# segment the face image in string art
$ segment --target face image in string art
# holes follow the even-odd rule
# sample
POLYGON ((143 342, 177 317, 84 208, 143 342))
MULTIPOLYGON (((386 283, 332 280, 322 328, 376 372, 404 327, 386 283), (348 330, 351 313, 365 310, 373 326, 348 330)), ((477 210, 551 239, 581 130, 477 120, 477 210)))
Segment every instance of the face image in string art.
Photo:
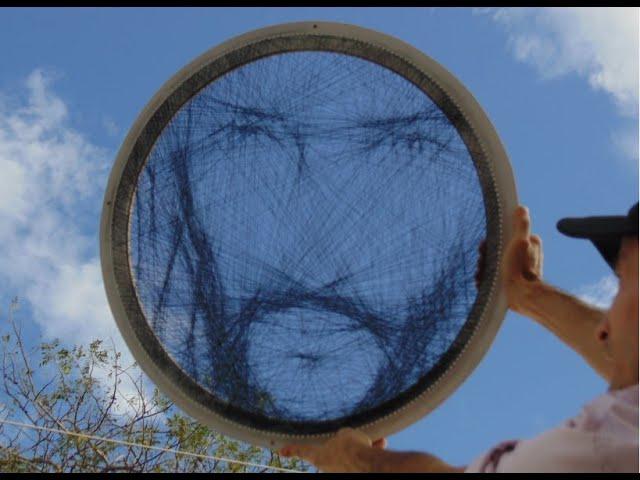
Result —
POLYGON ((171 78, 145 107, 124 141, 112 170, 106 192, 101 225, 101 257, 106 290, 117 325, 139 364, 156 385, 191 416, 223 433, 254 444, 274 448, 290 442, 311 443, 323 441, 342 427, 359 428, 373 437, 387 436, 417 421, 442 403, 476 367, 495 336, 507 308, 497 280, 499 258, 510 234, 508 218, 518 203, 509 160, 491 123, 470 93, 445 69, 423 53, 394 38, 352 25, 304 22, 266 28, 237 37, 203 54, 171 78), (478 285, 474 281, 481 242, 486 239, 486 266, 478 285))

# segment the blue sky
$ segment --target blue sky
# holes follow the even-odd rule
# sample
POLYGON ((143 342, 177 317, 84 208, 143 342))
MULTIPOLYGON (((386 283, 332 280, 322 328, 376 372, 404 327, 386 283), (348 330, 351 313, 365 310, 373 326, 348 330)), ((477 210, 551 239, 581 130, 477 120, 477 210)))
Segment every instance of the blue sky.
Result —
MULTIPOLYGON (((0 73, 0 275, 0 300, 5 312, 13 295, 22 298, 22 319, 31 323, 30 336, 60 337, 71 342, 87 342, 95 336, 111 336, 124 349, 107 306, 100 272, 97 231, 106 179, 117 149, 142 107, 169 77, 200 53, 233 36, 272 24, 309 20, 339 21, 378 30, 406 41, 444 65, 474 94, 496 127, 510 157, 521 202, 530 208, 534 230, 544 241, 546 281, 606 306, 615 292, 615 281, 591 244, 563 237, 554 229, 557 219, 566 216, 624 213, 638 197, 638 10, 598 9, 358 9, 345 8, 119 9, 3 9, 0 13, 1 68, 0 73)), ((509 313, 491 350, 467 382, 434 413, 389 439, 391 449, 430 451, 453 463, 464 464, 502 440, 533 436, 578 413, 582 405, 607 387, 576 355, 528 319, 509 313)))

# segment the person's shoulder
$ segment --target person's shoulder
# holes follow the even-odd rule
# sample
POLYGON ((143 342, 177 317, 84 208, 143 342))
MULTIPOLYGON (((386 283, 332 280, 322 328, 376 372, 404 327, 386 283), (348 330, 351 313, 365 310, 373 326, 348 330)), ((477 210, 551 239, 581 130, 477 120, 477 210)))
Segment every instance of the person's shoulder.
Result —
POLYGON ((635 384, 621 389, 610 390, 606 394, 610 396, 617 402, 635 406, 636 410, 638 408, 639 396, 639 385, 635 384))
POLYGON ((586 431, 619 437, 626 434, 630 436, 637 444, 638 426, 638 384, 623 389, 611 390, 596 398, 585 406, 579 416, 569 421, 569 426, 586 431))

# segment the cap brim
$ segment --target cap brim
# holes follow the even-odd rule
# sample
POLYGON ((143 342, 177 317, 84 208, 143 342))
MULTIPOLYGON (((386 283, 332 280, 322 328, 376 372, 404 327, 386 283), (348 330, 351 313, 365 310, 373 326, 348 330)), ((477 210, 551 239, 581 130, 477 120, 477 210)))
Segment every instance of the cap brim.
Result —
POLYGON ((604 237, 618 237, 627 234, 632 233, 629 228, 628 221, 626 216, 600 216, 596 217, 570 218, 561 219, 557 224, 557 227, 560 232, 571 237, 577 238, 600 239, 604 237))

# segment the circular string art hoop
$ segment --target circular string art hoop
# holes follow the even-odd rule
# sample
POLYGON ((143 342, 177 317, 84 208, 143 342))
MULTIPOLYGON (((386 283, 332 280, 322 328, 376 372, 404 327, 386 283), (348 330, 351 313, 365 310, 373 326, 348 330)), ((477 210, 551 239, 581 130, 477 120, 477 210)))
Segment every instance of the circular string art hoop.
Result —
POLYGON ((389 36, 354 26, 319 22, 279 25, 244 34, 206 52, 170 79, 144 108, 123 143, 108 181, 101 222, 101 258, 106 291, 116 322, 136 360, 156 385, 190 415, 223 433, 254 444, 274 448, 284 444, 320 442, 344 426, 359 428, 373 437, 387 436, 417 421, 445 400, 475 368, 494 338, 506 312, 506 303, 497 283, 498 261, 509 233, 507 219, 518 203, 509 160, 493 127, 472 95, 444 68, 414 48, 389 36), (477 288, 474 282, 479 244, 487 238, 486 270, 477 288))

